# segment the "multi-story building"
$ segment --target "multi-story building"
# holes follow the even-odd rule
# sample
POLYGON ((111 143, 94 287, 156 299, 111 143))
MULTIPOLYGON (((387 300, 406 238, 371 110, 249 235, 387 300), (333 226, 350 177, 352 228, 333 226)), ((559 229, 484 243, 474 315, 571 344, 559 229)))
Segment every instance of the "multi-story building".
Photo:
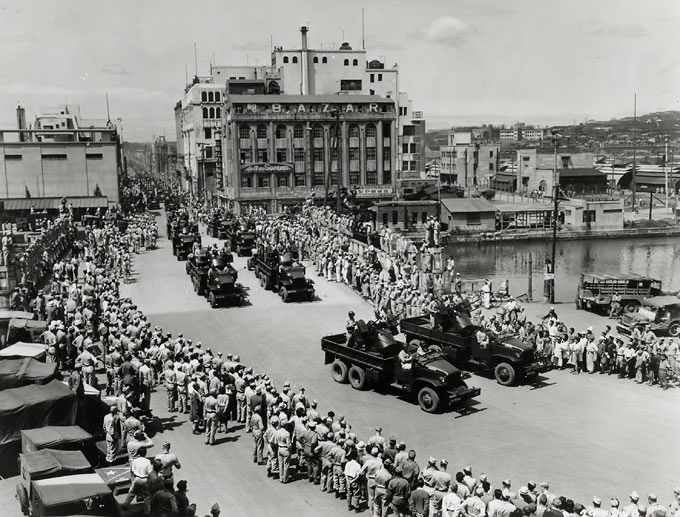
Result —
MULTIPOLYGON (((303 131, 314 131, 313 123, 317 121, 324 131, 331 130, 339 123, 340 166, 343 170, 341 186, 355 189, 361 195, 392 196, 399 178, 418 178, 425 175, 425 121, 422 112, 414 112, 407 95, 399 90, 399 70, 397 65, 389 69, 379 60, 366 61, 366 49, 355 50, 346 42, 338 49, 310 49, 307 44, 307 27, 301 27, 302 43, 300 48, 273 47, 270 66, 212 67, 210 77, 196 77, 175 109, 178 132, 178 152, 184 156, 182 175, 193 179, 187 185, 199 191, 227 196, 226 185, 219 186, 211 179, 216 169, 211 164, 216 153, 222 153, 225 178, 230 190, 228 196, 237 206, 240 201, 231 196, 241 193, 241 172, 256 170, 258 164, 269 163, 275 169, 282 169, 275 149, 252 148, 234 148, 232 138, 245 145, 247 138, 232 128, 230 135, 221 125, 248 121, 248 127, 263 136, 255 136, 263 146, 262 138, 271 138, 280 143, 284 136, 275 130, 283 120, 286 131, 295 130, 296 122, 303 121, 303 131), (219 88, 222 96, 222 121, 212 119, 210 108, 200 92, 206 88, 219 88), (382 123, 383 141, 365 147, 369 157, 356 156, 358 138, 378 139, 378 121, 382 123), (378 151, 389 138, 389 157, 369 170, 378 159, 378 151), (223 136, 221 149, 215 136, 215 130, 223 136), (200 128, 212 130, 199 136, 200 128), (244 109, 245 113, 236 113, 236 109, 244 109), (359 174, 357 184, 354 172, 359 174)), ((318 146, 306 145, 291 148, 287 161, 300 167, 312 167, 312 162, 317 162, 316 169, 303 170, 309 181, 301 186, 299 177, 290 177, 289 193, 286 200, 295 192, 298 200, 302 194, 320 186, 314 179, 319 173, 330 174, 330 169, 317 170, 327 158, 320 158, 318 146), (310 158, 303 159, 301 153, 310 153, 310 158)), ((242 187, 275 189, 268 198, 272 207, 277 206, 279 191, 277 187, 242 187)), ((292 138, 298 143, 306 143, 304 135, 292 138)), ((323 152, 331 153, 328 145, 323 152)), ((326 136, 316 136, 317 142, 326 136)))
POLYGON ((470 132, 456 132, 448 135, 448 145, 440 147, 440 176, 442 183, 465 187, 485 187, 489 185, 491 179, 499 169, 500 151, 500 146, 493 144, 484 144, 474 143, 470 132))
POLYGON ((500 140, 503 141, 515 141, 515 142, 520 140, 520 129, 516 127, 512 128, 500 129, 500 140))
POLYGON ((156 136, 151 146, 151 173, 158 179, 169 179, 171 172, 175 170, 177 162, 177 147, 175 142, 170 142, 166 140, 165 136, 156 136))
POLYGON ((521 139, 528 141, 542 141, 544 138, 544 130, 540 128, 525 128, 527 127, 521 129, 521 139))
POLYGON ((119 179, 121 172, 121 148, 117 128, 107 119, 83 119, 78 106, 69 105, 45 109, 37 116, 31 129, 27 128, 24 107, 17 108, 17 129, 0 129, 0 198, 47 198, 76 197, 81 198, 78 207, 100 207, 104 198, 110 205, 119 203, 119 179))
POLYGON ((555 163, 555 154, 550 152, 541 152, 535 148, 532 149, 521 149, 517 151, 517 164, 512 181, 511 190, 524 192, 539 191, 551 196, 554 185, 554 169, 557 168, 558 180, 561 170, 570 169, 593 169, 594 153, 589 152, 571 151, 567 149, 559 149, 557 153, 557 163, 555 163))

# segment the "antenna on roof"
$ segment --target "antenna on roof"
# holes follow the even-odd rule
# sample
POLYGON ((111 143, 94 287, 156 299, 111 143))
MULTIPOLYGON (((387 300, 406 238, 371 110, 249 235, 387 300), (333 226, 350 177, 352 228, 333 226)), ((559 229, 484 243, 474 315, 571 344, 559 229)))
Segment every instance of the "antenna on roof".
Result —
POLYGON ((364 9, 362 6, 361 12, 362 14, 361 19, 362 23, 361 27, 362 33, 362 49, 365 50, 365 34, 364 15, 364 9))
POLYGON ((197 71, 197 46, 195 42, 194 44, 194 48, 195 66, 195 76, 199 75, 198 74, 197 71))
POLYGON ((273 53, 273 35, 270 35, 270 54, 273 53))
POLYGON ((185 84, 188 85, 188 65, 186 61, 185 64, 185 84))
POLYGON ((106 99, 107 117, 107 122, 110 122, 110 116, 109 105, 108 90, 106 93, 106 99))

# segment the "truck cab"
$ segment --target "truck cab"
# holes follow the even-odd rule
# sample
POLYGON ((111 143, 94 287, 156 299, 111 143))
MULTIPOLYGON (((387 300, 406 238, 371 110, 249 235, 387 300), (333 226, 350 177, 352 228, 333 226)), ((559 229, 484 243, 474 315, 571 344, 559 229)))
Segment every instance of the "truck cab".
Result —
POLYGON ((635 327, 643 330, 648 324, 653 332, 658 335, 668 335, 674 337, 680 337, 680 297, 674 296, 658 296, 644 299, 641 307, 637 312, 623 315, 620 321, 617 325, 617 330, 621 333, 630 335, 635 327))

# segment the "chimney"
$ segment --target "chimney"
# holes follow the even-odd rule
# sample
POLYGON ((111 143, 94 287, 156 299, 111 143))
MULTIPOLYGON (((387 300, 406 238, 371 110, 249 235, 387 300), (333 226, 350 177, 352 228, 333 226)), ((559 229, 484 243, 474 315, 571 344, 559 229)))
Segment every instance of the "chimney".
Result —
MULTIPOLYGON (((25 109, 19 105, 16 110, 17 124, 17 129, 22 130, 27 129, 26 122, 25 113, 25 109)), ((26 141, 26 134, 20 131, 19 136, 19 141, 22 142, 26 141)))
POLYGON ((308 46, 307 37, 308 27, 303 25, 300 29, 302 46, 301 47, 303 51, 308 50, 308 46))

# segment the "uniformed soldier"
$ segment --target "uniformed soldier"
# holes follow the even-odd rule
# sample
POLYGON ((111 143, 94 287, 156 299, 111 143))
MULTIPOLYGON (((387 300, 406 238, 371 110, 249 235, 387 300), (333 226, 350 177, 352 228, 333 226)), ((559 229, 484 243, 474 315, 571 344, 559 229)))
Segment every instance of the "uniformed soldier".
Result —
POLYGON ((277 452, 279 476, 280 483, 288 483, 291 450, 291 436, 287 429, 283 426, 280 426, 273 434, 272 438, 277 448, 277 452))
POLYGON ((214 445, 218 422, 217 417, 217 401, 215 392, 210 392, 208 396, 205 398, 203 406, 203 415, 206 427, 206 431, 205 444, 214 445))
POLYGON ((170 362, 168 362, 165 369, 163 373, 167 397, 167 404, 169 412, 175 412, 175 401, 177 397, 176 382, 176 373, 172 367, 174 365, 170 362))
POLYGON ((260 414, 262 409, 260 405, 257 405, 254 409, 251 419, 252 434, 254 447, 253 454, 253 462, 259 464, 264 464, 263 455, 264 457, 264 423, 260 414))

